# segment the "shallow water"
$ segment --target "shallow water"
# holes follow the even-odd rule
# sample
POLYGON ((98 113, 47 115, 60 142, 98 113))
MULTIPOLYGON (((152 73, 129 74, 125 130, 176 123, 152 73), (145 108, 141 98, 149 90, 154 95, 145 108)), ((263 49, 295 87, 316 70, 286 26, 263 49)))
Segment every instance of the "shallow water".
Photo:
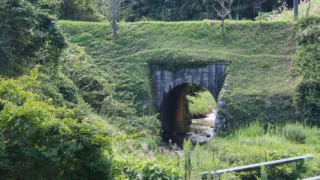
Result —
POLYGON ((208 114, 206 118, 196 119, 192 119, 192 123, 189 128, 190 128, 189 132, 186 135, 186 137, 190 139, 193 144, 198 143, 203 144, 209 141, 213 138, 214 134, 214 128, 215 116, 215 112, 211 112, 213 113, 208 114))
POLYGON ((215 111, 211 112, 213 113, 207 114, 205 118, 196 119, 192 119, 192 123, 189 127, 189 129, 187 133, 185 134, 177 134, 173 136, 173 141, 180 147, 182 146, 184 138, 185 139, 190 139, 193 144, 200 143, 198 144, 203 144, 209 141, 213 138, 214 134, 214 133, 215 111))

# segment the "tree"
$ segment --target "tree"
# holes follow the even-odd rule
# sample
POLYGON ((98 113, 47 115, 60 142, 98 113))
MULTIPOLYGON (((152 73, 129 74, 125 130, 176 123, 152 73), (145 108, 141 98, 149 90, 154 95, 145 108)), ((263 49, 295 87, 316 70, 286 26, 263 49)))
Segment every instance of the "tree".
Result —
POLYGON ((221 9, 215 7, 215 5, 212 5, 213 9, 215 10, 217 14, 221 19, 221 28, 223 36, 224 34, 224 22, 225 18, 231 14, 231 6, 233 2, 233 0, 216 0, 219 4, 221 8, 221 9))
POLYGON ((125 10, 130 7, 131 7, 136 4, 136 1, 130 0, 98 0, 97 3, 98 7, 100 11, 108 20, 110 22, 114 37, 117 38, 118 34, 118 29, 117 22, 123 10, 125 10))
POLYGON ((40 63, 45 64, 50 63, 54 66, 58 64, 58 57, 65 44, 63 37, 56 25, 54 19, 55 21, 56 14, 55 13, 60 5, 60 1, 52 0, 43 1, 41 0, 1 0, 0 5, 0 73, 6 76, 18 75, 24 72, 29 68, 34 66, 35 64, 40 63))
MULTIPOLYGON (((112 179, 112 158, 111 140, 105 121, 101 118, 78 115, 84 113, 78 108, 68 108, 54 105, 55 99, 43 98, 44 94, 38 90, 43 87, 44 82, 39 81, 38 69, 30 71, 30 75, 21 76, 17 79, 3 78, 0 77, 0 173, 1 179, 112 179)), ((58 91, 57 87, 51 92, 58 91)), ((49 86, 56 86, 52 84, 49 86)))
POLYGON ((100 21, 101 19, 101 17, 97 11, 95 0, 63 0, 63 3, 62 1, 60 11, 59 18, 62 19, 79 20, 82 21, 100 21))

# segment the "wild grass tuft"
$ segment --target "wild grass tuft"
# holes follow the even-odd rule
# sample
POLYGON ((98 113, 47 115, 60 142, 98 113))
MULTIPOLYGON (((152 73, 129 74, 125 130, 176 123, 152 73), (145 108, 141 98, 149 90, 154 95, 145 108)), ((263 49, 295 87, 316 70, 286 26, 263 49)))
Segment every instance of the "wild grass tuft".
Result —
POLYGON ((239 129, 234 132, 235 137, 240 138, 251 137, 256 137, 263 136, 265 134, 265 130, 262 124, 258 121, 253 121, 255 122, 251 122, 248 126, 243 126, 239 128, 239 129))
POLYGON ((283 128, 283 134, 285 138, 293 142, 298 143, 306 143, 306 138, 307 140, 308 134, 309 128, 308 128, 303 125, 299 123, 294 123, 296 124, 286 124, 283 128))
MULTIPOLYGON (((275 20, 280 20, 293 21, 294 19, 294 14, 293 9, 291 9, 285 8, 285 10, 278 14, 279 13, 276 13, 270 17, 268 18, 275 20)), ((320 0, 311 0, 310 8, 308 14, 310 16, 320 17, 320 8, 319 3, 320 5, 320 0)), ((299 19, 302 19, 306 17, 307 12, 309 4, 309 1, 307 0, 303 0, 305 1, 300 1, 299 8, 298 6, 299 12, 299 19)))

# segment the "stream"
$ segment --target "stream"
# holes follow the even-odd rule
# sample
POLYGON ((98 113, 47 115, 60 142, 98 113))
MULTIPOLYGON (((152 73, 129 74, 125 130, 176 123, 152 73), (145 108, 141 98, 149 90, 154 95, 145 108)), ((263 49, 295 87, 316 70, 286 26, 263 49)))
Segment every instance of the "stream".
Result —
POLYGON ((177 134, 173 136, 173 141, 178 144, 177 145, 181 147, 185 138, 189 139, 193 144, 199 143, 200 145, 204 144, 209 141, 214 137, 214 132, 215 114, 215 110, 211 112, 213 113, 207 114, 205 118, 193 119, 191 125, 187 128, 189 128, 188 132, 185 134, 177 134))

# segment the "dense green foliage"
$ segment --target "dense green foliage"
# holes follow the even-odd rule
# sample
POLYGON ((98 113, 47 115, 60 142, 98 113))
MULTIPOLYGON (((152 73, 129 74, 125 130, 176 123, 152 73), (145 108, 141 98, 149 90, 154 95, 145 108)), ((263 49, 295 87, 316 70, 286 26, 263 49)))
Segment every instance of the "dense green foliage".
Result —
POLYGON ((140 109, 134 107, 133 102, 122 98, 121 94, 116 89, 114 80, 111 75, 107 73, 109 71, 104 71, 95 64, 90 56, 86 54, 83 48, 70 43, 70 47, 65 50, 62 55, 61 62, 63 65, 61 68, 61 72, 65 74, 70 79, 72 83, 68 84, 66 79, 64 82, 64 86, 58 85, 60 92, 64 95, 66 100, 74 106, 78 105, 79 98, 75 96, 78 95, 87 103, 99 113, 105 116, 116 125, 129 134, 134 133, 144 132, 151 135, 159 135, 160 123, 154 114, 147 115, 137 111, 140 109))
MULTIPOLYGON (((279 178, 292 179, 318 175, 320 167, 319 160, 319 128, 307 126, 306 124, 319 125, 320 96, 319 41, 319 17, 311 17, 308 28, 304 23, 295 24, 283 21, 264 22, 260 24, 250 21, 226 21, 226 36, 221 35, 218 21, 178 22, 156 22, 150 21, 130 23, 119 22, 121 36, 115 40, 112 36, 110 24, 66 21, 59 22, 69 45, 66 49, 62 49, 65 44, 63 37, 54 21, 56 14, 61 18, 94 21, 102 18, 97 12, 96 0, 81 1, 77 0, 52 1, 28 0, 2 0, 0 4, 0 64, 0 157, 0 177, 6 179, 148 179, 180 179, 184 176, 193 179, 198 179, 203 172, 295 156, 310 153, 315 155, 314 159, 298 164, 299 176, 295 172, 295 166, 291 164, 281 166, 277 169, 262 168, 260 172, 264 178, 279 178), (203 146, 196 145, 193 150, 189 141, 184 144, 184 153, 172 142, 163 146, 159 137, 160 124, 155 113, 151 76, 155 68, 165 69, 175 71, 182 67, 201 67, 220 61, 228 62, 227 77, 220 99, 225 102, 220 112, 226 119, 226 130, 230 131, 229 136, 217 138, 203 146), (292 57, 298 47, 294 63, 294 71, 291 71, 292 57), (26 75, 21 75, 38 64, 43 64, 26 75), (307 123, 284 123, 298 119, 307 123), (298 29, 298 45, 293 37, 298 29)), ((140 0, 138 5, 131 8, 121 18, 134 21, 152 19, 169 21, 210 18, 216 17, 211 8, 213 1, 156 1, 140 0)), ((232 18, 238 12, 241 18, 250 18, 255 15, 248 0, 239 1, 232 6, 232 18)), ((222 178, 257 178, 257 173, 222 174, 222 178)), ((269 11, 276 1, 263 1, 263 10, 269 11)))
MULTIPOLYGON (((78 89, 81 96, 88 104, 98 112, 106 111, 102 108, 111 108, 112 103, 106 101, 106 97, 109 97, 112 90, 112 86, 109 82, 107 78, 108 78, 108 74, 99 70, 97 66, 91 63, 91 58, 85 53, 83 48, 75 45, 69 45, 70 47, 65 50, 61 59, 61 63, 65 64, 61 68, 61 70, 67 77, 71 79, 78 89)), ((64 93, 66 96, 71 97, 75 94, 71 90, 70 93, 64 93)))
MULTIPOLYGON (((219 3, 215 0, 173 0, 169 1, 163 0, 136 0, 136 5, 131 7, 123 13, 117 18, 128 21, 151 20, 174 21, 191 20, 214 19, 220 19, 212 7, 212 5, 216 5, 219 3)), ((94 21, 99 21, 104 14, 99 11, 102 5, 101 0, 86 0, 82 1, 76 0, 63 0, 60 11, 60 19, 71 20, 94 21)), ((238 17, 240 19, 254 19, 258 14, 258 9, 253 8, 254 4, 252 0, 234 0, 231 9, 231 13, 228 19, 234 19, 238 17)), ((287 1, 281 0, 261 0, 261 11, 266 12, 270 12, 274 10, 280 11, 285 8, 292 8, 293 6, 291 1, 285 6, 282 4, 287 1)), ((124 4, 128 4, 133 1, 123 1, 124 4)))
POLYGON ((177 180, 181 179, 180 171, 176 170, 174 167, 165 165, 166 164, 160 164, 158 163, 154 160, 148 160, 142 161, 136 160, 132 160, 131 162, 124 164, 127 166, 131 164, 131 168, 126 169, 125 172, 125 177, 129 179, 134 179, 138 178, 145 179, 153 179, 172 180, 177 180))
POLYGON ((61 4, 60 9, 59 18, 62 19, 78 20, 85 21, 101 21, 102 17, 98 12, 96 4, 95 5, 96 0, 63 0, 61 4))
POLYGON ((320 115, 320 69, 319 65, 320 59, 320 31, 319 20, 315 19, 310 21, 311 25, 305 28, 302 27, 299 36, 299 46, 296 58, 294 62, 296 66, 296 70, 295 73, 299 73, 302 78, 300 82, 297 87, 296 92, 297 109, 301 114, 303 119, 305 119, 309 124, 316 125, 320 125, 319 119, 320 115))
POLYGON ((86 178, 105 179, 111 177, 111 140, 105 123, 102 119, 91 117, 80 116, 84 111, 76 108, 71 109, 64 106, 55 106, 52 98, 43 99, 44 95, 38 94, 38 90, 42 83, 39 79, 37 70, 32 70, 29 76, 22 76, 16 80, 2 78, 0 85, 0 99, 1 109, 0 113, 1 151, 1 161, 0 168, 1 176, 5 178, 35 178, 39 179, 48 178, 66 178, 71 179, 86 178))
POLYGON ((54 21, 54 13, 59 5, 59 1, 52 0, 48 1, 14 0, 2 0, 0 3, 0 47, 0 68, 1 74, 7 76, 20 74, 24 72, 35 65, 35 63, 49 64, 52 66, 57 66, 60 53, 64 45, 64 39, 57 27, 54 21))

